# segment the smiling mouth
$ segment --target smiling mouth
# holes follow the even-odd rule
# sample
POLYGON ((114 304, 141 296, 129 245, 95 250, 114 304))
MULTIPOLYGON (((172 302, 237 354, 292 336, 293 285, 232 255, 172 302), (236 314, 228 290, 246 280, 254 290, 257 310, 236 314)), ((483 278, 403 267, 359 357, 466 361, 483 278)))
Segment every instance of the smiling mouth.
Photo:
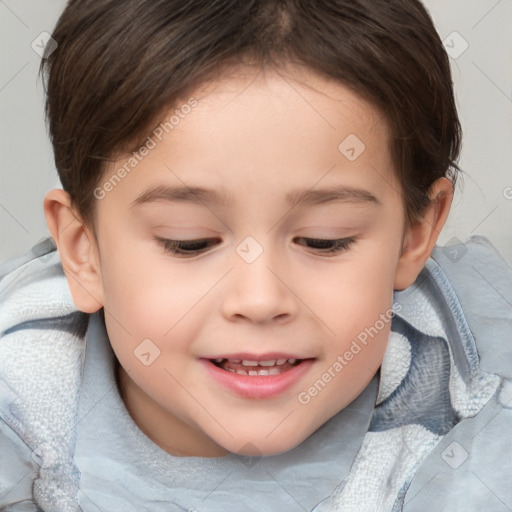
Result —
POLYGON ((220 358, 218 359, 210 360, 214 365, 226 371, 246 376, 264 376, 277 375, 285 372, 301 364, 305 360, 301 359, 277 359, 265 361, 256 361, 236 359, 224 359, 220 358))

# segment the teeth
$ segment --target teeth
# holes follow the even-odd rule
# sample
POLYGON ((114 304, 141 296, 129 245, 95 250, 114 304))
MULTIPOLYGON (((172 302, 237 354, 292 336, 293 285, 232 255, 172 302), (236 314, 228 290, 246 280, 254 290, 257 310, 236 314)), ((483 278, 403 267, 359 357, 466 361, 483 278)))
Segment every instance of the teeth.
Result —
POLYGON ((246 360, 242 360, 242 365, 245 366, 258 366, 258 362, 256 361, 246 360))
MULTIPOLYGON (((258 366, 264 366, 268 367, 276 365, 282 365, 287 362, 290 364, 294 364, 297 360, 293 358, 289 359, 283 359, 263 361, 246 360, 242 360, 241 362, 243 366, 248 366, 253 367, 258 366)), ((232 362, 240 362, 237 360, 232 360, 232 362)), ((215 360, 219 362, 223 360, 215 360)))
POLYGON ((271 367, 267 369, 253 370, 246 371, 244 370, 237 370, 226 368, 225 370, 230 372, 245 376, 266 376, 277 375, 282 373, 280 369, 276 367, 271 367))
POLYGON ((278 367, 287 363, 292 365, 298 361, 295 358, 259 361, 251 360, 216 358, 214 361, 219 364, 222 363, 227 363, 231 362, 237 364, 241 364, 246 367, 253 368, 255 369, 246 371, 242 369, 237 369, 237 370, 226 367, 225 364, 221 366, 226 370, 237 373, 240 375, 276 375, 283 372, 278 367), (265 367, 262 369, 257 369, 258 365, 260 367, 265 367))
POLYGON ((268 370, 264 369, 258 370, 251 370, 247 372, 248 371, 242 370, 237 370, 236 373, 240 375, 247 376, 247 375, 252 376, 259 376, 276 375, 280 373, 281 373, 278 369, 274 368, 268 370))
POLYGON ((276 375, 282 373, 276 368, 269 368, 271 369, 252 370, 242 373, 240 371, 236 373, 252 376, 265 376, 276 375))

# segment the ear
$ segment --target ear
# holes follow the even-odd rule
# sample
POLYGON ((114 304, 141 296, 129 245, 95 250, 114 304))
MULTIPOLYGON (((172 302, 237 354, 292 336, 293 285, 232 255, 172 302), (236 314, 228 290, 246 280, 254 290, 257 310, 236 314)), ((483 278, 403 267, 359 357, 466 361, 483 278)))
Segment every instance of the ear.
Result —
POLYGON ((69 194, 61 189, 54 189, 46 194, 43 205, 47 226, 56 245, 61 258, 62 266, 68 282, 74 303, 79 310, 86 313, 94 313, 103 307, 103 291, 99 261, 99 253, 94 235, 79 219, 72 206, 69 194))
POLYGON ((421 214, 406 230, 401 255, 399 259, 395 275, 394 286, 395 290, 402 290, 413 284, 433 250, 439 235, 449 213, 453 197, 453 184, 445 177, 435 180, 429 192, 430 203, 421 214))

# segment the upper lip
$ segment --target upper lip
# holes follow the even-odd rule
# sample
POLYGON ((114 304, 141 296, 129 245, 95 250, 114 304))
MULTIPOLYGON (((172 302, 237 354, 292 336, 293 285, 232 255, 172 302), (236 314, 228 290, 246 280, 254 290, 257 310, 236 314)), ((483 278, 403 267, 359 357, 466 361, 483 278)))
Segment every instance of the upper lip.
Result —
POLYGON ((227 359, 231 360, 236 359, 252 361, 264 361, 286 359, 286 360, 291 359, 300 360, 309 358, 300 355, 281 352, 269 352, 264 354, 244 353, 222 354, 203 357, 206 359, 227 359))

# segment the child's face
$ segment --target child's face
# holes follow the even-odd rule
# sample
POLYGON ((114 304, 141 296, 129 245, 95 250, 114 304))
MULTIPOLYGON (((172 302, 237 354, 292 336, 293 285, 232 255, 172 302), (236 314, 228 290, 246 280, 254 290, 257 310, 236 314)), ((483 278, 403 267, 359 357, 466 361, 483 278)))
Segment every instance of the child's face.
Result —
MULTIPOLYGON (((120 380, 124 402, 140 428, 165 450, 178 455, 220 456, 230 452, 270 455, 294 448, 362 392, 380 366, 388 339, 395 274, 403 241, 404 211, 388 147, 388 130, 381 115, 343 86, 302 71, 302 77, 313 89, 267 70, 266 76, 251 74, 233 76, 192 94, 198 105, 189 109, 176 105, 178 122, 161 141, 153 134, 154 147, 125 174, 97 203, 99 219, 98 235, 101 284, 108 335, 120 364, 120 380), (242 359, 250 361, 290 359, 306 360, 292 369, 290 364, 265 368, 280 375, 243 376, 215 367, 212 358, 242 359), (188 247, 204 251, 191 257, 166 252, 158 239, 183 240, 211 239, 211 243, 188 247), (156 186, 182 190, 172 198, 138 202, 137 198, 156 186), (328 253, 336 244, 320 245, 308 239, 343 239, 339 253, 328 253), (191 193, 195 186, 216 191, 214 195, 191 193), (311 200, 293 205, 288 196, 296 200, 303 194, 311 200)), ((129 161, 124 159, 111 166, 100 186, 129 161)), ((243 365, 230 361, 233 369, 243 365)))

